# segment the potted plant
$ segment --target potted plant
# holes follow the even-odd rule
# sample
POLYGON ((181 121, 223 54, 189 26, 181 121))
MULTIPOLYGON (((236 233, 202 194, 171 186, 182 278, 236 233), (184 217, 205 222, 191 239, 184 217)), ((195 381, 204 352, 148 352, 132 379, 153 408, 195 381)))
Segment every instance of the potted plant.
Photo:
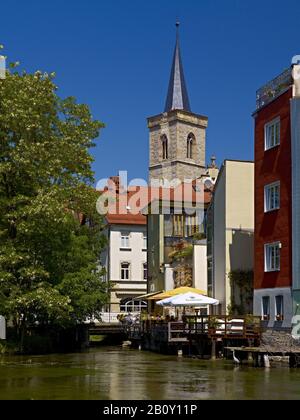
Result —
POLYGON ((218 318, 213 316, 210 316, 208 322, 208 328, 209 334, 215 334, 216 332, 216 330, 219 324, 218 318))
POLYGON ((203 233, 198 232, 193 235, 193 240, 194 244, 198 244, 202 242, 204 240, 206 240, 206 235, 207 234, 203 233))

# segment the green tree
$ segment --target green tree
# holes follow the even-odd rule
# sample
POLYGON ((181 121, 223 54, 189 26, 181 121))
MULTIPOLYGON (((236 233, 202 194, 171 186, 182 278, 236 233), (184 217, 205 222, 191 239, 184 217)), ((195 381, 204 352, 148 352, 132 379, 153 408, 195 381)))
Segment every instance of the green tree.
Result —
POLYGON ((12 64, 5 80, 0 80, 0 313, 11 319, 18 330, 21 341, 29 328, 37 324, 65 325, 82 321, 87 316, 99 312, 108 295, 98 267, 98 260, 104 241, 102 234, 102 220, 96 211, 97 194, 92 186, 94 181, 91 166, 93 159, 89 151, 104 124, 93 119, 87 105, 77 104, 74 98, 62 99, 58 96, 53 74, 37 72, 32 74, 18 72, 12 64))

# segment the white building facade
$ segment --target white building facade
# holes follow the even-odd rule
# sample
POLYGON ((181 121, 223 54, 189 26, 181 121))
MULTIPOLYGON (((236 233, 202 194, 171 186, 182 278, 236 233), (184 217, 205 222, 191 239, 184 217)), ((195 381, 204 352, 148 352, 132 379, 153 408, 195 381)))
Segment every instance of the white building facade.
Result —
POLYGON ((105 280, 111 284, 110 304, 106 306, 106 312, 113 314, 121 313, 138 312, 148 307, 146 303, 135 298, 147 293, 147 279, 148 275, 147 262, 147 234, 146 219, 142 216, 134 217, 129 214, 121 217, 114 221, 111 217, 107 216, 107 221, 106 232, 108 245, 101 257, 101 265, 106 269, 105 280))

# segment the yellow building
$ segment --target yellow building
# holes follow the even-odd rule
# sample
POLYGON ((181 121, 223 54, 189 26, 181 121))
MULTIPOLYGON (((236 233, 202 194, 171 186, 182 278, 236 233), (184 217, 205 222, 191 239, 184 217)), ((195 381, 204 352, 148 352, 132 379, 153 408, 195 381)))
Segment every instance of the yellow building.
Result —
POLYGON ((254 260, 253 256, 254 252, 254 162, 226 160, 222 166, 215 188, 211 205, 208 211, 208 229, 207 233, 208 239, 208 294, 220 301, 219 314, 224 314, 231 312, 240 315, 253 312, 253 302, 252 277, 254 260), (231 282, 231 273, 235 278, 235 282, 231 282))

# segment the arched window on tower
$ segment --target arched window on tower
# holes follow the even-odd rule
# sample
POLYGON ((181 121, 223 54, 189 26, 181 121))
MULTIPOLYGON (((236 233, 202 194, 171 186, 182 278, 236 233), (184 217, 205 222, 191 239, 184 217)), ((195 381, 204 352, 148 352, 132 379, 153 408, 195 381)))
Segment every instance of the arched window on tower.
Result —
POLYGON ((161 139, 162 145, 162 158, 163 160, 167 160, 169 156, 168 155, 168 139, 166 135, 163 135, 161 139))
POLYGON ((194 150, 196 139, 195 141, 195 137, 192 133, 190 134, 189 135, 187 141, 187 158, 190 159, 194 159, 194 150))

